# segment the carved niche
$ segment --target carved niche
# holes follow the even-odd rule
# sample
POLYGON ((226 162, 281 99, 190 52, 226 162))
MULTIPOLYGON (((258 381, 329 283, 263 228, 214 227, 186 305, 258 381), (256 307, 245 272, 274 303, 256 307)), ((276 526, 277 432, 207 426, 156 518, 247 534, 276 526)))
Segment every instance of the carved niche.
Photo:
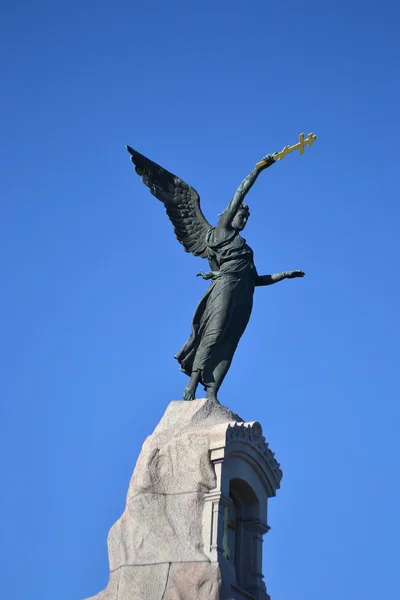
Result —
POLYGON ((235 422, 216 426, 210 431, 210 459, 214 467, 216 476, 216 487, 205 495, 203 523, 204 549, 211 562, 219 562, 230 582, 232 598, 242 599, 269 600, 262 574, 262 550, 263 536, 269 529, 267 518, 268 498, 275 496, 282 477, 280 466, 264 437, 260 423, 256 422, 235 422))

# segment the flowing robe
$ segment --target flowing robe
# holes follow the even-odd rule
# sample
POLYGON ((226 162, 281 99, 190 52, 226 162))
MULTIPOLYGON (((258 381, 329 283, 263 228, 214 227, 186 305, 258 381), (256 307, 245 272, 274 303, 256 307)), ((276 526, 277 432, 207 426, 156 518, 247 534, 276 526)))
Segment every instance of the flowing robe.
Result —
POLYGON ((192 332, 188 340, 175 357, 181 365, 181 370, 190 376, 193 371, 201 371, 200 381, 206 387, 218 390, 228 370, 240 339, 247 325, 252 311, 255 282, 257 274, 253 261, 253 252, 238 232, 232 229, 218 227, 210 229, 206 239, 210 257, 209 262, 213 271, 217 270, 217 275, 200 301, 195 311, 192 323, 192 332))

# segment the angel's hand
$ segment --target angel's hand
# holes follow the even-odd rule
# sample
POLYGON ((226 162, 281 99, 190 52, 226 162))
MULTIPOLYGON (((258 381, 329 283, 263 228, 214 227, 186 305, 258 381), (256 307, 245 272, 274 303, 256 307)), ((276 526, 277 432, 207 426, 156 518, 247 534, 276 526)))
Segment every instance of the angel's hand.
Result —
POLYGON ((285 278, 290 279, 294 278, 303 277, 305 276, 305 273, 303 271, 299 270, 294 270, 292 271, 286 271, 285 274, 285 278))
POLYGON ((197 273, 196 277, 197 276, 199 276, 206 280, 213 279, 215 279, 221 276, 221 273, 218 271, 211 271, 206 273, 202 272, 197 273))
POLYGON ((276 162, 272 154, 268 154, 256 165, 262 170, 263 170, 269 167, 276 162))

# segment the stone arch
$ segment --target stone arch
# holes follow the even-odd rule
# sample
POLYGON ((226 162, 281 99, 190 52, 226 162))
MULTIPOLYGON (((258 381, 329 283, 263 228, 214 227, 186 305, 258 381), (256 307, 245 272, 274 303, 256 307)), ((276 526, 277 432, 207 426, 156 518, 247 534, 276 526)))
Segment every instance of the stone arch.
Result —
POLYGON ((217 424, 210 432, 210 459, 214 468, 216 483, 214 488, 205 494, 203 516, 204 549, 211 562, 218 562, 226 580, 231 582, 231 599, 270 600, 263 580, 262 567, 262 556, 263 536, 269 529, 267 522, 268 499, 274 496, 282 478, 282 471, 262 433, 261 425, 257 422, 232 422, 217 424))
POLYGON ((230 480, 229 491, 230 497, 234 500, 235 504, 239 507, 250 509, 250 507, 258 507, 259 505, 258 497, 252 487, 245 480, 238 478, 233 478, 230 480))

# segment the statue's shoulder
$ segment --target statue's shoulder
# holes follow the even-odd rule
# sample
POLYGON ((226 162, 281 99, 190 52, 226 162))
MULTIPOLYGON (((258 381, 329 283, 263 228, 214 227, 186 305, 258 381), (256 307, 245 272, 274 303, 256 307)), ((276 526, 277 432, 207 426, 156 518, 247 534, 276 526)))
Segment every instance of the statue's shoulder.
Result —
POLYGON ((231 241, 237 236, 237 232, 233 230, 222 227, 213 227, 208 230, 206 236, 206 242, 208 246, 216 250, 220 247, 225 245, 231 241))

